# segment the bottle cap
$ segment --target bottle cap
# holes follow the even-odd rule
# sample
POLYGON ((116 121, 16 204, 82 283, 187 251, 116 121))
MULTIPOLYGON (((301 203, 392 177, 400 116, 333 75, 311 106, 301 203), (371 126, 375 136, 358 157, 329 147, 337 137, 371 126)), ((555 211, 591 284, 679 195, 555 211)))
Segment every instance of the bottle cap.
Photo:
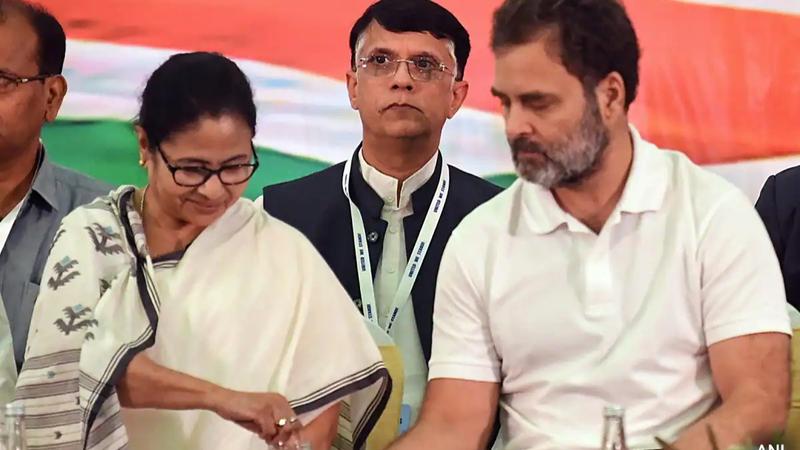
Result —
POLYGON ((623 406, 611 404, 604 407, 604 411, 603 413, 605 417, 620 417, 624 416, 625 410, 623 406))
POLYGON ((5 416, 16 417, 24 416, 25 410, 24 405, 20 403, 8 403, 5 407, 5 416))

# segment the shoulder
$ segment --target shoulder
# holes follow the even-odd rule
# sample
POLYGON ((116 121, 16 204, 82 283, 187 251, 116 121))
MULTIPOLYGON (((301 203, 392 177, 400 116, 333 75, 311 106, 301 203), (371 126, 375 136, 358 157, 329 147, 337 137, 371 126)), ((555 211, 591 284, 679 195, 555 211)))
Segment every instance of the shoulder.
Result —
POLYGON ((67 212, 63 218, 61 228, 69 228, 84 227, 93 223, 102 222, 104 226, 108 226, 118 221, 116 213, 118 199, 126 192, 134 189, 134 186, 122 186, 115 190, 110 190, 101 195, 92 198, 67 212))
POLYGON ((448 245, 456 249, 460 247, 470 248, 472 253, 485 246, 484 250, 488 250, 488 245, 484 245, 508 233, 510 227, 519 205, 520 192, 523 187, 523 180, 518 180, 506 189, 497 193, 487 200, 477 206, 468 214, 464 218, 455 229, 448 245))
POLYGON ((774 200, 776 207, 782 210, 794 210, 800 207, 800 196, 796 194, 800 188, 800 166, 795 166, 782 171, 770 177, 767 181, 762 191, 762 195, 767 192, 771 195, 774 200))
POLYGON ((719 175, 694 163, 682 152, 666 149, 660 149, 651 144, 653 153, 666 172, 666 195, 673 207, 682 208, 690 208, 693 216, 700 222, 712 216, 721 208, 733 208, 747 212, 754 212, 753 206, 744 193, 732 183, 719 175))
POLYGON ((735 185, 721 176, 694 163, 683 153, 670 150, 659 150, 659 156, 667 170, 666 206, 670 215, 688 220, 695 236, 701 242, 711 239, 716 240, 719 236, 744 235, 764 232, 762 223, 751 200, 735 185))
POLYGON ((304 192, 308 191, 318 193, 322 193, 330 191, 331 185, 340 186, 344 163, 340 163, 335 165, 314 173, 295 180, 280 183, 264 187, 263 192, 265 196, 270 196, 278 198, 286 196, 296 195, 298 191, 302 190, 304 192))
POLYGON ((248 216, 254 217, 256 226, 256 241, 258 247, 272 258, 282 261, 278 266, 284 269, 306 265, 310 263, 314 264, 321 256, 308 238, 298 229, 289 223, 267 211, 261 209, 260 203, 244 199, 240 199, 237 207, 248 210, 248 216))
POLYGON ((298 179, 264 187, 263 192, 263 202, 266 210, 273 214, 280 216, 297 209, 297 207, 307 204, 318 205, 341 197, 341 179, 345 163, 340 163, 323 170, 298 179))
POLYGON ((491 182, 462 170, 452 165, 448 165, 450 172, 452 188, 462 198, 471 200, 477 204, 480 204, 490 199, 502 191, 501 187, 491 182))
POLYGON ((86 204, 101 196, 107 195, 114 189, 111 185, 92 178, 72 170, 53 164, 52 169, 53 181, 56 186, 56 190, 62 199, 66 200, 67 206, 71 209, 81 205, 86 204))
POLYGON ((776 189, 781 190, 789 189, 796 190, 800 185, 800 166, 795 166, 784 170, 774 175, 776 185, 776 189))

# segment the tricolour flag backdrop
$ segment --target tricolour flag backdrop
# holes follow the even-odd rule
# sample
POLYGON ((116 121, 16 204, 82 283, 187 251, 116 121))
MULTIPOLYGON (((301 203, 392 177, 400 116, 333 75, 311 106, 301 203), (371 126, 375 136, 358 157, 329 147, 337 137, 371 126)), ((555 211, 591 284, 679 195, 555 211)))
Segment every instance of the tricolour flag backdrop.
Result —
MULTIPOLYGON (((359 142, 361 129, 357 114, 349 108, 343 79, 349 64, 348 31, 369 0, 46 0, 42 1, 64 24, 69 39, 65 73, 71 86, 59 119, 45 130, 44 138, 53 160, 113 183, 144 183, 144 174, 137 166, 137 148, 130 121, 136 115, 138 98, 147 76, 174 51, 208 50, 221 52, 237 60, 253 82, 259 111, 257 145, 263 164, 245 195, 256 196, 261 186, 298 177, 345 159, 359 142)), ((694 160, 727 177, 754 199, 767 175, 800 162, 800 4, 800 0, 629 0, 625 1, 639 35, 643 51, 641 93, 632 110, 632 119, 644 136, 661 146, 682 150, 694 160)), ((489 93, 494 65, 488 46, 492 12, 501 0, 441 0, 470 30, 474 49, 466 74, 472 88, 464 109, 445 128, 442 149, 449 162, 504 185, 513 180, 513 171, 497 106, 489 93)))

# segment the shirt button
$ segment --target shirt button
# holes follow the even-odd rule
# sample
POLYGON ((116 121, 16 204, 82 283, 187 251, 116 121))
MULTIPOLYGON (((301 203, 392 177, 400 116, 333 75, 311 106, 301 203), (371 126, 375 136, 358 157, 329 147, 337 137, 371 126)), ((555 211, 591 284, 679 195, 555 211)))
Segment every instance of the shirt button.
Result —
POLYGON ((397 226, 395 225, 391 225, 389 228, 389 232, 392 234, 397 234, 399 230, 397 226))
POLYGON ((392 266, 390 266, 386 268, 386 272, 392 274, 396 272, 396 267, 392 266))
POLYGON ((395 205, 395 198, 390 196, 385 199, 385 202, 388 204, 395 205))

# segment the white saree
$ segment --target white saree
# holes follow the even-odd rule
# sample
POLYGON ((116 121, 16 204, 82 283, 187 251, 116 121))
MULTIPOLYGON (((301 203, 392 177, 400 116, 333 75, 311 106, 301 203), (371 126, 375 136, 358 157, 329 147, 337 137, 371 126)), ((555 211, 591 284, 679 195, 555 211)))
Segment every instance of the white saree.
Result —
POLYGON ((28 416, 29 449, 135 449, 262 450, 267 445, 247 430, 206 411, 131 410, 120 407, 114 387, 130 359, 141 350, 163 366, 236 390, 281 393, 306 424, 334 402, 346 401, 334 449, 360 449, 387 400, 391 384, 380 354, 355 307, 319 254, 299 232, 267 214, 248 200, 239 200, 219 220, 203 231, 184 253, 152 261, 147 252, 140 217, 131 206, 132 187, 124 187, 110 195, 78 209, 65 218, 55 240, 43 279, 48 281, 35 306, 26 359, 17 387, 17 399, 24 402, 28 416))

